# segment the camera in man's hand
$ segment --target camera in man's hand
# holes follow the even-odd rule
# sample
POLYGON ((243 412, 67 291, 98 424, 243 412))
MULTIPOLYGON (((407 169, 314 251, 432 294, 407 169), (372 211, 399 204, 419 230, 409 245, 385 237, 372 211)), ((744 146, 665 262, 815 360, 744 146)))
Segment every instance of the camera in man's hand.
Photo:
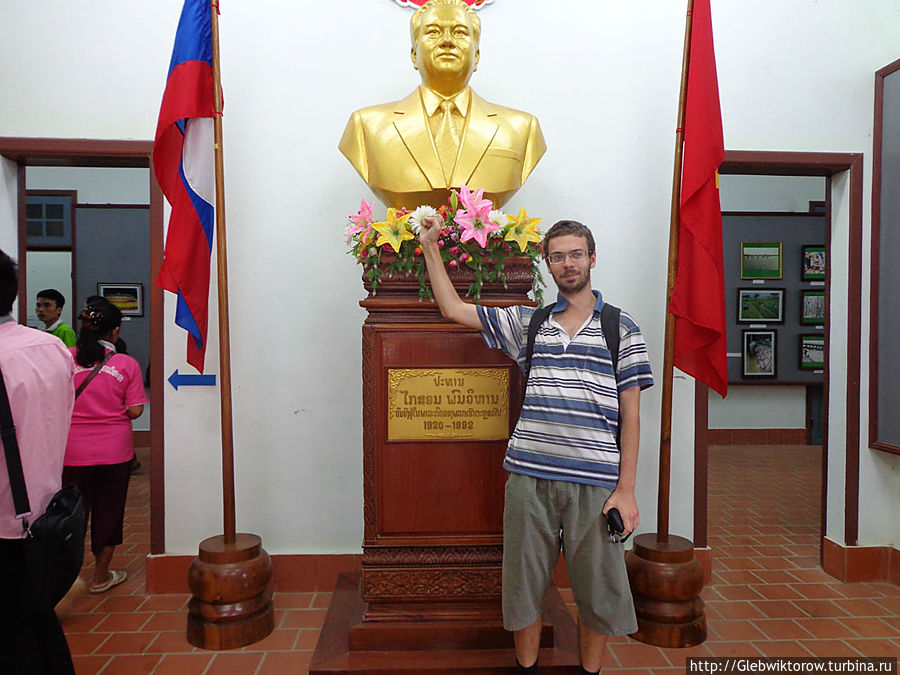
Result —
POLYGON ((618 509, 614 507, 609 510, 606 515, 610 539, 613 543, 623 543, 629 538, 630 534, 621 536, 625 529, 624 522, 618 509))

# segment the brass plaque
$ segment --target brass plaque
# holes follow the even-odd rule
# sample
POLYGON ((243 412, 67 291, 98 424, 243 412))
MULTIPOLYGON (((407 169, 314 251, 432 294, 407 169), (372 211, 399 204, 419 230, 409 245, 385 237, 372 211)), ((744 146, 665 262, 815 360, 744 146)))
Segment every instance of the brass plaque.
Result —
POLYGON ((483 440, 496 440, 507 439, 509 434, 509 370, 505 368, 486 368, 474 369, 443 368, 439 369, 388 369, 388 440, 478 439, 483 440))

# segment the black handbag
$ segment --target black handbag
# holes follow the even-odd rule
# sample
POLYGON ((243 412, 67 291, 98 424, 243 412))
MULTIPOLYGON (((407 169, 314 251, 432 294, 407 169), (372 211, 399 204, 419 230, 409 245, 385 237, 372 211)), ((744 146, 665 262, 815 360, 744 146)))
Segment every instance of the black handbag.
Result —
POLYGON ((82 567, 84 555, 85 514, 81 495, 74 485, 66 485, 52 497, 44 513, 30 524, 24 514, 31 512, 6 386, 0 371, 0 436, 3 446, 16 515, 22 517, 25 556, 19 602, 19 611, 40 613, 52 609, 72 586, 82 567))

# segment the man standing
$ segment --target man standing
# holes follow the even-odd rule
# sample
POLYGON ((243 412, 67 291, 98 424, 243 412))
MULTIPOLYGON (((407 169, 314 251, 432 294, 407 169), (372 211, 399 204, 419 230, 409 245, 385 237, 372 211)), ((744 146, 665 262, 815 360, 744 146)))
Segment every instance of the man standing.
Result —
POLYGON ((75 331, 67 324, 61 320, 61 315, 65 302, 64 296, 57 289, 45 289, 37 294, 36 310, 37 316, 45 325, 44 331, 56 336, 61 339, 67 348, 74 347, 77 340, 75 331))
MULTIPOLYGON (((556 304, 537 332, 522 412, 505 453, 504 468, 509 472, 504 509, 503 602, 504 627, 514 633, 517 661, 522 672, 536 672, 541 628, 541 605, 562 547, 578 611, 579 647, 583 673, 598 673, 609 636, 633 633, 638 629, 620 542, 611 542, 605 516, 613 506, 621 513, 627 536, 640 522, 635 491, 639 435, 640 391, 653 383, 644 340, 637 324, 625 311, 620 314, 618 362, 614 364, 602 329, 601 314, 604 302, 600 293, 591 289, 589 272, 596 264, 595 242, 588 227, 573 221, 559 221, 544 237, 544 258, 560 292, 556 304)), ((526 360, 528 326, 535 308, 524 306, 501 308, 470 305, 461 300, 450 282, 436 244, 444 219, 437 216, 424 218, 420 239, 434 295, 444 317, 480 331, 487 346, 501 349, 522 366, 526 360)))
MULTIPOLYGON (((63 463, 74 400, 74 363, 70 353, 59 339, 17 324, 11 316, 12 305, 17 296, 18 286, 16 266, 9 256, 0 250, 0 368, 10 404, 31 512, 27 516, 31 521, 44 512, 51 498, 60 488, 63 463)), ((16 516, 4 454, 0 453, 0 672, 62 674, 75 673, 65 636, 53 610, 30 612, 18 609, 24 556, 23 522, 16 516)))

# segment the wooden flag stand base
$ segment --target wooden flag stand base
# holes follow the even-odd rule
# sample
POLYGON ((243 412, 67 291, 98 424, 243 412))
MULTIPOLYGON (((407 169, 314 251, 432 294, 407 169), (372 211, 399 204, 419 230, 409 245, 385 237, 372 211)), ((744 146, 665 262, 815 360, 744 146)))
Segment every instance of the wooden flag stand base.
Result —
POLYGON ((270 558, 261 546, 261 538, 254 534, 238 533, 233 543, 226 543, 224 535, 207 538, 200 543, 198 557, 194 559, 189 572, 189 584, 192 594, 188 609, 187 639, 193 645, 204 649, 221 650, 236 648, 257 642, 274 631, 274 614, 271 588, 272 566, 270 558))
POLYGON ((704 568, 695 555, 692 542, 679 536, 669 536, 667 542, 659 542, 655 533, 635 536, 632 553, 626 557, 626 563, 639 629, 630 637, 645 643, 668 648, 680 648, 698 645, 706 640, 707 632, 703 600, 699 597, 704 581, 704 568))

